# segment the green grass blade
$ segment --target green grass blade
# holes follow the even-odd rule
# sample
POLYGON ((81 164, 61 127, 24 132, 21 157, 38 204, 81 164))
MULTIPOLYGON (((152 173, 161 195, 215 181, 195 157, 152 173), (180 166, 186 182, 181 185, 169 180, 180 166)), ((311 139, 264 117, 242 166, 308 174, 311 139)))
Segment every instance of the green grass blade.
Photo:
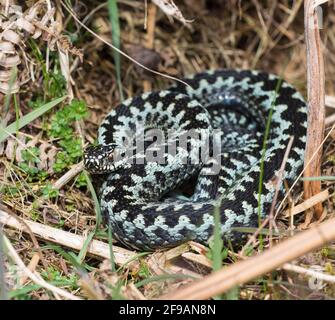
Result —
POLYGON ((20 288, 14 289, 10 291, 9 290, 8 297, 9 299, 13 299, 24 296, 25 297, 29 297, 28 294, 32 292, 40 289, 43 288, 41 285, 37 284, 31 284, 20 288))
POLYGON ((91 194, 94 201, 96 216, 96 231, 102 220, 101 217, 101 212, 100 207, 99 200, 95 191, 94 187, 90 178, 86 171, 83 171, 83 173, 86 179, 88 188, 91 194))
MULTIPOLYGON (((233 226, 232 231, 235 231, 241 233, 253 234, 258 231, 258 233, 265 236, 269 236, 270 234, 270 230, 267 228, 263 228, 262 230, 258 230, 258 228, 246 227, 234 227, 233 226)), ((277 232, 274 230, 272 230, 272 236, 281 236, 282 234, 277 232)))
POLYGON ((335 176, 322 176, 318 177, 305 177, 301 178, 301 180, 306 181, 331 181, 335 180, 335 176))
POLYGON ((77 259, 80 264, 83 262, 86 256, 88 249, 88 247, 92 240, 95 234, 95 232, 90 232, 85 240, 83 245, 78 255, 77 259))
POLYGON ((14 134, 17 130, 18 129, 20 129, 33 121, 54 107, 63 101, 66 97, 67 96, 63 96, 43 105, 39 108, 30 112, 8 126, 6 128, 0 127, 0 143, 7 139, 10 134, 14 134))
MULTIPOLYGON (((121 44, 120 37, 120 33, 119 16, 118 11, 117 0, 108 0, 108 4, 109 16, 111 25, 112 39, 112 43, 116 48, 120 49, 121 44)), ((120 52, 115 51, 113 52, 116 71, 117 81, 120 94, 120 99, 124 101, 121 79, 121 57, 119 53, 120 52)))
MULTIPOLYGON (((101 215, 101 211, 99 201, 95 191, 94 187, 88 174, 84 170, 84 174, 87 182, 88 188, 90 191, 94 200, 95 205, 96 217, 96 227, 95 231, 93 235, 97 232, 98 228, 98 227, 101 223, 102 220, 101 215)), ((110 252, 111 268, 114 273, 116 270, 115 263, 115 259, 113 251, 112 236, 112 231, 110 226, 109 224, 108 231, 108 239, 110 252)))
POLYGON ((77 261, 77 257, 74 253, 73 255, 69 254, 72 252, 66 252, 64 249, 57 245, 51 244, 49 244, 42 247, 44 250, 49 249, 53 250, 58 253, 64 258, 75 268, 80 272, 84 274, 85 270, 84 266, 77 261))
POLYGON ((277 98, 277 94, 279 91, 282 84, 282 78, 279 78, 275 90, 274 96, 272 100, 267 120, 266 125, 265 131, 262 148, 262 153, 260 165, 260 173, 258 191, 258 222, 260 226, 261 224, 261 196, 263 187, 264 171, 265 162, 265 158, 267 147, 268 140, 269 136, 274 108, 277 98))

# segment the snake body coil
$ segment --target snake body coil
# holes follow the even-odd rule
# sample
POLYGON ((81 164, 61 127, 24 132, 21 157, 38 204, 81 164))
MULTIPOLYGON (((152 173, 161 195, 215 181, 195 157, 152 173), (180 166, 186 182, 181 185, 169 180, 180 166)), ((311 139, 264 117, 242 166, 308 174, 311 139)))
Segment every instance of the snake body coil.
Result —
POLYGON ((246 237, 239 227, 258 227, 260 205, 262 215, 268 213, 275 191, 276 183, 275 179, 281 166, 290 136, 295 137, 285 167, 284 177, 290 184, 302 167, 305 144, 307 109, 303 98, 292 86, 273 75, 256 71, 218 70, 201 73, 184 79, 191 87, 179 83, 165 91, 146 93, 125 101, 110 112, 99 128, 99 146, 89 148, 85 155, 85 167, 93 173, 103 173, 107 175, 100 189, 101 209, 104 216, 108 218, 114 236, 129 247, 144 249, 152 249, 174 246, 188 240, 206 242, 213 233, 214 219, 213 214, 215 207, 220 209, 222 239, 238 242, 246 237), (172 192, 189 183, 190 179, 195 180, 194 191, 187 197, 172 192), (267 121, 270 115, 271 121, 265 150, 263 144, 267 121), (159 129, 163 136, 151 138, 150 133, 154 129, 159 129), (159 152, 161 161, 149 161, 145 155, 156 157, 159 152), (262 160, 264 165, 261 189, 259 185, 262 160), (206 155, 199 158, 199 150, 206 155), (142 148, 138 149, 140 141, 142 148))

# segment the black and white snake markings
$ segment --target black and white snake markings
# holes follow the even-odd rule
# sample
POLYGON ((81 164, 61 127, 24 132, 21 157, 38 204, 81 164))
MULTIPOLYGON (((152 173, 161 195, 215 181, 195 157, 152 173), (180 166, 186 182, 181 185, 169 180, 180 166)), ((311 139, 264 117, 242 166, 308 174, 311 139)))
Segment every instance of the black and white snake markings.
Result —
POLYGON ((275 190, 274 180, 282 163, 290 136, 295 138, 285 166, 284 178, 291 184, 303 166, 307 120, 307 108, 304 99, 291 85, 274 75, 256 71, 233 70, 204 71, 183 80, 190 86, 179 83, 166 90, 147 93, 126 100, 111 111, 100 126, 98 137, 99 145, 86 150, 84 158, 85 168, 93 174, 104 174, 104 181, 100 189, 100 203, 103 216, 107 217, 113 233, 119 241, 132 248, 148 250, 174 246, 189 240, 205 243, 212 236, 214 223, 213 209, 220 208, 222 239, 239 243, 247 236, 237 227, 258 227, 258 196, 262 147, 267 119, 272 109, 271 126, 263 159, 264 169, 260 199, 261 212, 263 216, 267 214, 271 205, 275 190), (187 185, 190 179, 195 180, 195 188, 187 197, 175 191, 182 185, 187 185), (146 140, 146 133, 155 128, 163 133, 163 141, 146 140), (192 137, 188 139, 184 147, 180 147, 181 137, 192 131, 192 137), (145 155, 159 153, 162 161, 150 161, 145 155), (207 157, 199 158, 199 150, 206 150, 207 157), (219 144, 220 152, 213 156, 213 148, 219 144), (142 141, 142 151, 135 148, 138 141, 142 141), (195 139, 194 135, 204 137, 209 139, 195 139))

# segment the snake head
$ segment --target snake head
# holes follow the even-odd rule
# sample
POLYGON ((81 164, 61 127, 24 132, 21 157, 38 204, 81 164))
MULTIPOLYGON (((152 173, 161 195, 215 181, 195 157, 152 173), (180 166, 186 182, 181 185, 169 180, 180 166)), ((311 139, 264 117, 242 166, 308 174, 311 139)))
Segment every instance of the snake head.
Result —
POLYGON ((118 158, 120 154, 120 149, 118 145, 112 143, 104 145, 91 146, 86 149, 84 153, 84 163, 85 169, 89 172, 93 174, 103 174, 112 172, 116 170, 118 166, 118 162, 119 162, 118 158))

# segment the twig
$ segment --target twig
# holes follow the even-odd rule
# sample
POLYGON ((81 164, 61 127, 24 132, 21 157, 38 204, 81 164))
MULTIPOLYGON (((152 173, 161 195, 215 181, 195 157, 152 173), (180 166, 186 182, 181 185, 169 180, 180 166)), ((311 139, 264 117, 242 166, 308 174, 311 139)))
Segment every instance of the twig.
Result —
POLYGON ((277 200, 280 189, 282 182, 285 168, 287 160, 288 160, 289 153, 291 149, 294 138, 295 137, 291 136, 287 146, 281 166, 278 173, 276 184, 274 197, 271 205, 269 217, 269 228, 270 248, 272 245, 272 229, 275 218, 276 218, 274 214, 275 208, 276 203, 277 205, 277 200))
POLYGON ((245 245, 243 247, 240 252, 241 255, 244 255, 245 250, 250 246, 250 244, 256 241, 256 239, 264 227, 270 222, 270 238, 272 238, 272 225, 271 221, 275 221, 274 220, 279 212, 278 209, 275 215, 274 214, 275 206, 276 204, 279 191, 282 180, 285 167, 289 153, 290 150, 292 146, 293 141, 293 137, 291 137, 287 146, 281 166, 279 172, 276 185, 276 189, 274 198, 271 205, 270 212, 269 216, 265 219, 255 232, 249 239, 245 245))
MULTIPOLYGON (((147 30, 147 37, 145 45, 147 49, 152 49, 154 48, 154 44, 155 28, 156 18, 157 6, 151 3, 148 5, 147 16, 147 24, 146 22, 147 30)), ((151 83, 148 79, 144 79, 143 82, 143 88, 145 92, 147 91, 151 91, 152 87, 151 83)))
MULTIPOLYGON (((41 239, 55 243, 79 251, 81 250, 86 239, 86 237, 78 235, 51 227, 40 223, 24 219, 17 220, 4 211, 0 209, 0 226, 2 224, 14 228, 18 230, 22 230, 22 223, 26 224, 32 232, 41 239)), ((113 244, 114 260, 117 265, 122 266, 124 265, 132 271, 136 271, 139 269, 139 265, 136 252, 119 247, 113 244)), ((166 257, 165 261, 160 261, 159 266, 160 270, 158 274, 167 273, 182 273, 200 277, 199 275, 180 267, 173 265, 171 258, 181 255, 180 251, 178 255, 178 248, 175 248, 160 254, 166 257), (174 255, 169 254, 170 251, 177 251, 174 255), (166 265, 165 265, 166 261, 170 262, 166 265)), ((108 243, 96 240, 92 240, 88 246, 87 253, 98 258, 110 259, 110 247, 108 243)), ((147 259, 147 264, 155 274, 159 267, 153 268, 152 261, 153 254, 151 257, 147 259)), ((27 227, 22 231, 27 232, 27 227)))
POLYGON ((212 268, 212 261, 205 256, 200 254, 196 254, 191 252, 187 252, 182 254, 182 257, 190 261, 194 262, 198 264, 200 264, 209 268, 212 268))
POLYGON ((247 242, 243 247, 240 252, 240 255, 244 255, 246 249, 248 249, 251 244, 255 242, 258 236, 265 226, 269 223, 270 217, 268 216, 262 223, 254 233, 252 234, 247 242))
POLYGON ((302 267, 287 263, 285 263, 282 268, 283 269, 287 271, 293 271, 293 272, 301 274, 312 277, 316 279, 328 282, 335 283, 335 276, 322 273, 313 270, 307 269, 302 267))
POLYGON ((335 96, 331 96, 327 95, 325 97, 325 104, 326 106, 331 108, 335 108, 335 96))
POLYGON ((325 125, 327 126, 332 125, 335 121, 335 114, 333 114, 331 115, 327 117, 326 117, 325 121, 325 125))
POLYGON ((75 14, 72 9, 67 6, 63 1, 61 1, 61 5, 68 11, 75 21, 90 33, 93 35, 98 39, 128 59, 142 68, 154 74, 182 83, 187 86, 190 87, 190 85, 183 81, 179 79, 174 77, 151 69, 142 64, 116 47, 111 44, 85 25, 80 20, 75 14))
POLYGON ((321 203, 327 199, 329 198, 329 191, 327 190, 325 190, 312 197, 300 204, 296 206, 291 210, 292 209, 289 209, 284 212, 284 216, 288 218, 291 214, 293 216, 303 212, 311 208, 317 204, 317 203, 321 203))
POLYGON ((58 190, 60 189, 66 184, 74 177, 78 175, 84 168, 84 165, 82 160, 81 162, 75 165, 61 177, 54 183, 53 188, 58 190))
MULTIPOLYGON (((34 234, 27 223, 26 224, 25 220, 19 217, 9 210, 9 211, 5 213, 9 216, 19 224, 21 224, 21 230, 23 225, 23 227, 25 232, 28 233, 31 239, 35 249, 39 255, 40 258, 43 265, 46 270, 47 268, 47 262, 44 257, 43 253, 36 238, 34 234)), ((2 212, 3 208, 6 208, 0 204, 0 213, 2 212)))
MULTIPOLYGON (((85 241, 85 237, 74 234, 48 226, 35 222, 24 219, 22 219, 24 223, 28 225, 32 232, 40 238, 80 251, 85 241)), ((92 240, 88 249, 88 253, 97 257, 109 259, 110 257, 110 249, 108 244, 97 240, 92 240)), ((135 252, 130 251, 113 245, 115 261, 118 265, 123 265, 135 256, 135 252)), ((16 229, 21 230, 22 226, 19 222, 4 211, 0 209, 0 223, 16 229)), ((135 269, 137 265, 137 261, 133 261, 126 266, 135 269)))
POLYGON ((280 203, 276 211, 276 214, 280 211, 284 203, 288 196, 295 186, 297 184, 304 173, 306 169, 307 166, 313 161, 315 156, 319 153, 320 150, 322 150, 322 147, 325 142, 332 133, 335 128, 335 124, 333 124, 333 125, 325 137, 315 151, 310 159, 307 164, 305 164, 303 169, 289 189, 288 191, 280 203))
MULTIPOLYGON (((40 258, 38 253, 35 253, 29 263, 27 267, 31 272, 34 272, 39 262, 40 258)), ((18 281, 20 285, 24 285, 28 279, 28 277, 27 275, 23 275, 18 281)))
MULTIPOLYGON (((307 53, 307 80, 308 102, 308 115, 307 138, 305 158, 305 164, 309 163, 306 167, 304 175, 306 177, 320 176, 321 172, 321 166, 322 148, 318 149, 324 137, 325 115, 325 85, 324 64, 322 50, 322 45, 318 27, 317 14, 315 4, 316 0, 305 0, 305 37, 307 53), (319 150, 313 161, 309 162, 316 150, 319 150)), ((304 198, 307 199, 321 192, 321 180, 310 181, 304 180, 304 198)), ((319 203, 314 206, 316 218, 320 218, 323 211, 322 203, 319 203)))
POLYGON ((24 263, 19 256, 10 242, 7 237, 4 236, 4 242, 9 254, 13 260, 17 265, 32 281, 46 289, 49 290, 55 294, 71 300, 80 300, 82 299, 62 289, 56 287, 48 283, 44 280, 38 275, 34 273, 33 273, 26 267, 24 263))
POLYGON ((173 299, 177 300, 184 299, 207 299, 213 296, 223 293, 236 286, 240 285, 277 268, 288 262, 293 260, 335 239, 335 219, 331 219, 308 230, 302 232, 286 240, 270 249, 265 251, 261 254, 224 268, 217 272, 205 277, 200 281, 195 282, 180 289, 161 297, 161 299, 173 299))
POLYGON ((0 231, 0 300, 6 300, 7 298, 7 293, 5 279, 5 272, 4 255, 3 238, 3 234, 1 230, 0 231))

